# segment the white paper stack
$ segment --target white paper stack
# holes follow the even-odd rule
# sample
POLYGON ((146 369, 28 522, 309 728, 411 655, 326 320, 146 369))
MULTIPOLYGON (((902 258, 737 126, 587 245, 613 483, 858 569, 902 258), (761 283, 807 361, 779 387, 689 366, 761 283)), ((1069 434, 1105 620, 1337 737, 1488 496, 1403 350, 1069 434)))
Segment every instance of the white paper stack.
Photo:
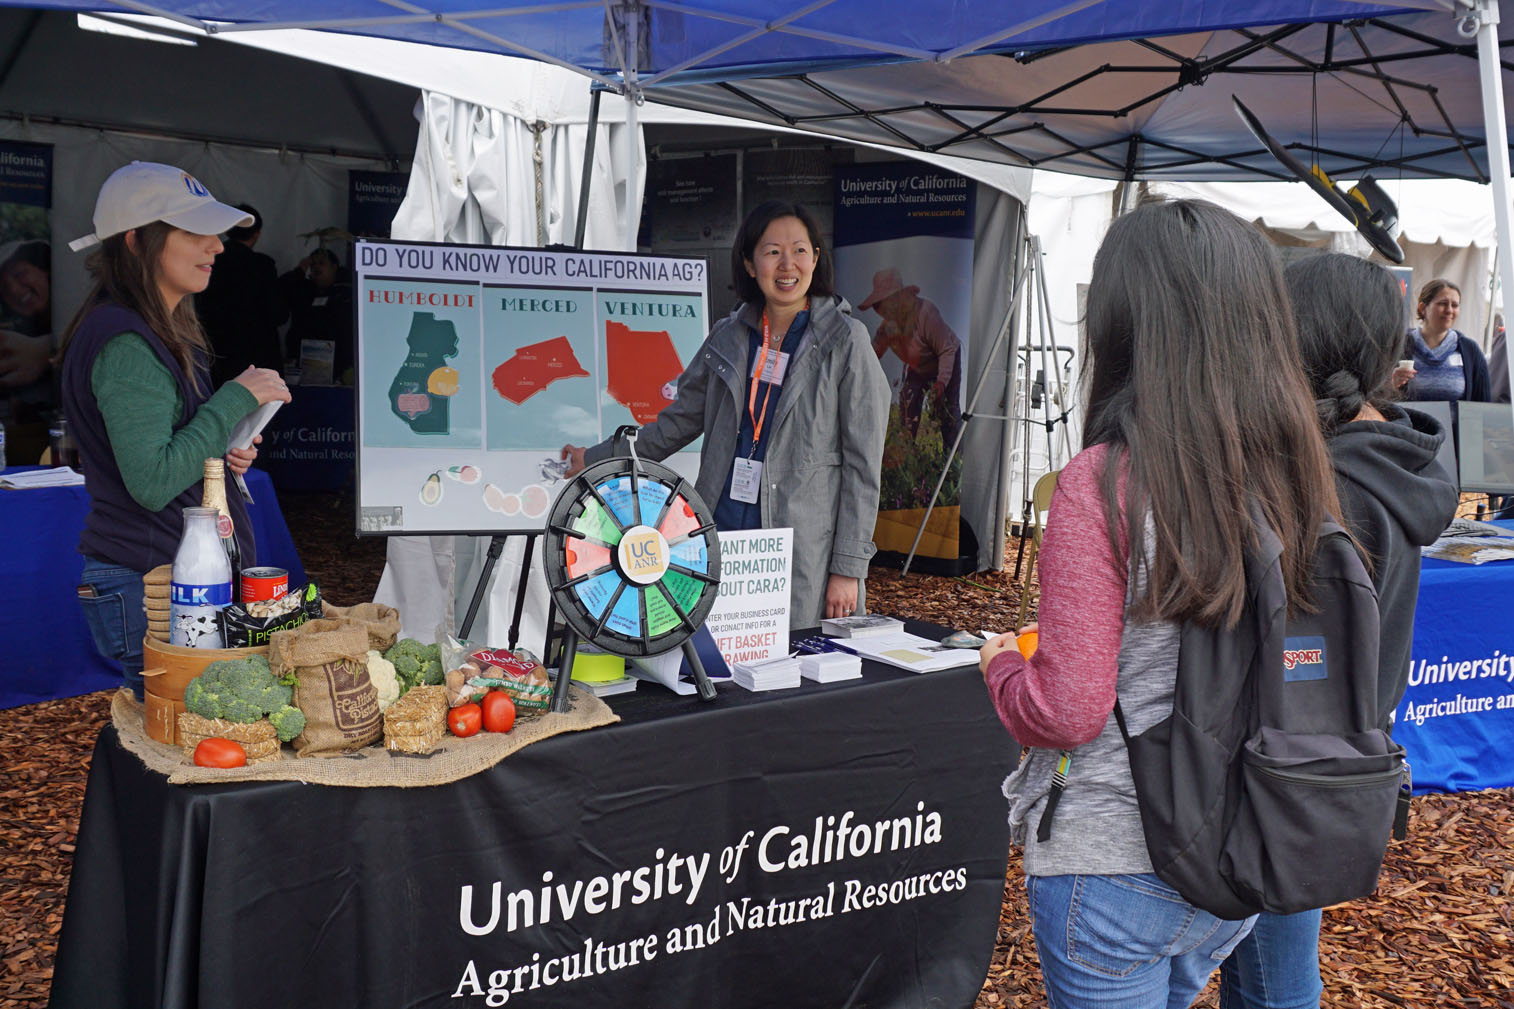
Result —
POLYGON ((0 486, 9 489, 29 489, 81 485, 85 483, 84 475, 64 466, 51 468, 11 473, 0 478, 0 486))
POLYGON ((834 682, 851 679, 860 678, 862 662, 859 656, 837 652, 818 653, 800 656, 801 673, 804 678, 822 683, 834 682))
POLYGON ((749 690, 760 691, 798 687, 801 683, 801 664, 797 658, 781 657, 757 662, 738 662, 733 667, 732 678, 737 684, 749 690))

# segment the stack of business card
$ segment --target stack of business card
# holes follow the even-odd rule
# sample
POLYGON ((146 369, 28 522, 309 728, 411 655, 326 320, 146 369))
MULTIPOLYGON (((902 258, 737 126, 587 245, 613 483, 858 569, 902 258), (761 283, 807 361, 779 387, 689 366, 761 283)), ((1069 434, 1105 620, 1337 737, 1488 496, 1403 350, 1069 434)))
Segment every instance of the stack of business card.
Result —
POLYGON ((747 690, 760 691, 798 687, 801 682, 801 665, 798 659, 789 657, 781 657, 773 659, 751 662, 736 662, 732 670, 732 680, 747 690))
POLYGON ((799 660, 802 676, 807 679, 823 683, 833 682, 861 677, 861 658, 857 655, 838 652, 826 652, 826 653, 802 655, 799 660))

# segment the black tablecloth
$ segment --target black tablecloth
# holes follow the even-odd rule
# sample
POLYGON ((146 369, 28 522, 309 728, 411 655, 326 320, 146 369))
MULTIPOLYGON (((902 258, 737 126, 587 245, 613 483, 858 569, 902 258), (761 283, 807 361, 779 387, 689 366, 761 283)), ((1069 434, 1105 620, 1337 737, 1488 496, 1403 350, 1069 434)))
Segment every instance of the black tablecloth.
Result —
POLYGON ((450 785, 424 789, 340 788, 277 782, 177 788, 147 769, 105 728, 94 752, 52 993, 56 1007, 419 1007, 423 1006, 872 1007, 971 1006, 984 978, 998 925, 1008 844, 1000 782, 1013 760, 1013 745, 997 721, 976 668, 917 675, 868 664, 865 680, 756 695, 728 683, 708 705, 651 688, 611 700, 623 723, 534 743, 489 771, 450 785), (685 857, 703 872, 697 891, 685 857))

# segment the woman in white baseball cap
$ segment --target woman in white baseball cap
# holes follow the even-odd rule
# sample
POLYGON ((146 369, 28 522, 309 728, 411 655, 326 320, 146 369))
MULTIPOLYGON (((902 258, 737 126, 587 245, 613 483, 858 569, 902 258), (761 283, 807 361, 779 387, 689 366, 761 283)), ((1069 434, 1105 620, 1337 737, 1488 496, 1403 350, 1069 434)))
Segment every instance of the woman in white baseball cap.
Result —
MULTIPOLYGON (((123 664, 127 685, 142 695, 143 574, 172 560, 182 532, 182 508, 201 504, 204 460, 224 456, 229 470, 243 474, 256 456, 256 449, 226 451, 235 423, 262 404, 291 398, 277 371, 250 368, 217 390, 210 389, 207 345, 190 297, 206 288, 221 244, 218 234, 251 220, 243 211, 218 202, 194 176, 168 165, 135 161, 112 174, 101 187, 93 217, 94 233, 69 244, 74 251, 100 245, 87 263, 95 283, 62 339, 62 392, 67 419, 79 445, 81 466, 92 501, 79 548, 86 558, 78 593, 98 649, 123 664)), ((229 494, 228 502, 244 565, 256 563, 251 531, 240 495, 229 494)))

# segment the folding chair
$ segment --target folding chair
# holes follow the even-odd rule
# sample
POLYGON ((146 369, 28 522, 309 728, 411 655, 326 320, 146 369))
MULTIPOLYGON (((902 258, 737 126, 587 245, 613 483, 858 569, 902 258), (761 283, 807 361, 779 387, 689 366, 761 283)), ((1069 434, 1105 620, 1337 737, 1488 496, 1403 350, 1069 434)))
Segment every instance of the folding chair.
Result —
POLYGON ((1014 629, 1024 626, 1032 597, 1039 597, 1039 592, 1034 573, 1040 545, 1042 540, 1052 497, 1056 486, 1059 471, 1051 471, 1041 476, 1032 487, 1032 521, 1029 529, 1030 541, 1028 549, 1028 559, 1023 569, 1023 579, 1021 587, 1021 601, 1014 629))

